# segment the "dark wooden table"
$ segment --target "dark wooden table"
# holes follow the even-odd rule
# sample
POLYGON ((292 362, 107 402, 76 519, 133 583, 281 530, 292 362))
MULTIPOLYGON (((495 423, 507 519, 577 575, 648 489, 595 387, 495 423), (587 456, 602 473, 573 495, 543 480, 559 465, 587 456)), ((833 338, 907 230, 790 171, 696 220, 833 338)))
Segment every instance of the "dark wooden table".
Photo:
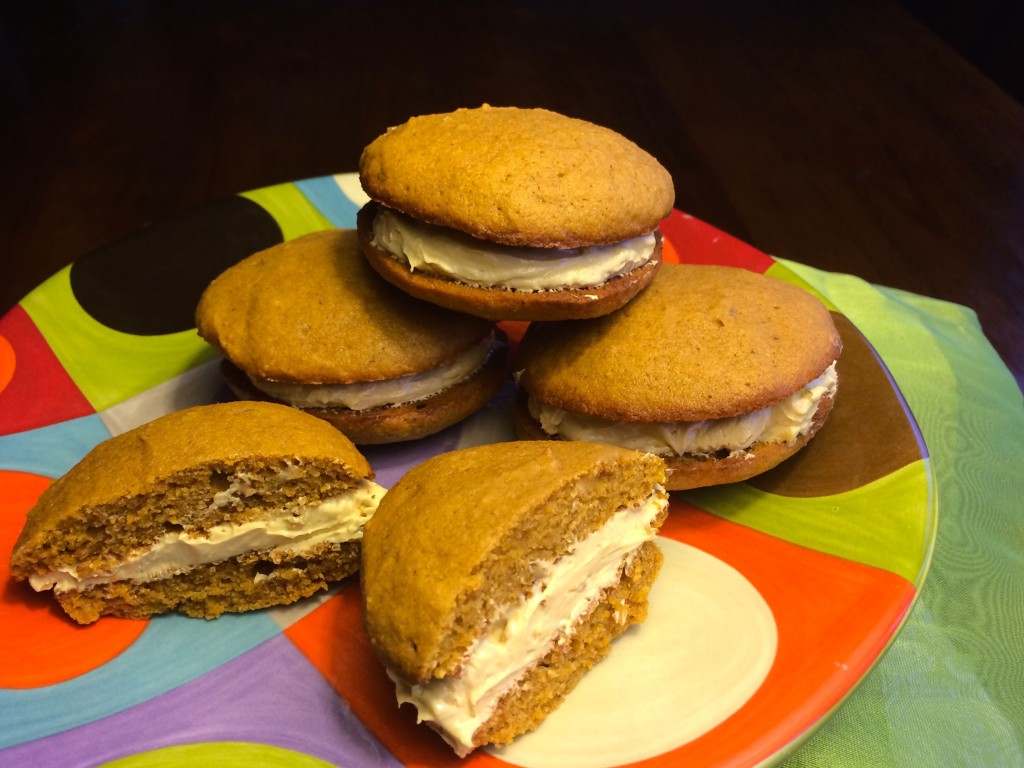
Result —
POLYGON ((0 147, 0 315, 57 269, 117 237, 210 200, 284 181, 354 170, 362 147, 387 127, 416 114, 481 104, 543 106, 615 128, 657 156, 675 177, 678 207, 774 255, 969 306, 1020 383, 1024 376, 1024 109, 896 4, 879 0, 855 3, 793 2, 782 4, 716 0, 709 2, 556 3, 270 2, 240 2, 49 2, 5 4, 0 16, 0 147))

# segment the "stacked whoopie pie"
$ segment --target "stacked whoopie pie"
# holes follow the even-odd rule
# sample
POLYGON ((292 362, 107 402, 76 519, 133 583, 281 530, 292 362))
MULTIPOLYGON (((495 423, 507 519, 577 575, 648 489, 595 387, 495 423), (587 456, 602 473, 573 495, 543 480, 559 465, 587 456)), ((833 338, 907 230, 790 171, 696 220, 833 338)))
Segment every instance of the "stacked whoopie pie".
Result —
POLYGON ((668 173, 647 152, 611 130, 546 111, 485 107, 414 118, 382 135, 365 148, 360 163, 360 179, 371 200, 358 214, 360 244, 369 263, 392 284, 423 300, 492 320, 532 320, 513 365, 522 396, 516 428, 520 439, 586 440, 619 445, 660 455, 669 463, 668 488, 676 490, 743 480, 768 470, 800 450, 825 422, 835 398, 841 339, 827 309, 819 300, 794 285, 736 267, 661 264, 659 223, 672 209, 674 189, 668 173))
POLYGON ((366 531, 361 574, 367 632, 399 693, 461 756, 484 744, 503 744, 540 724, 628 623, 644 619, 647 592, 660 564, 648 547, 663 517, 654 501, 667 491, 742 480, 767 470, 800 450, 825 422, 834 401, 841 341, 826 307, 796 286, 739 268, 661 264, 659 223, 671 210, 674 192, 670 176, 649 154, 613 131, 547 111, 485 107, 414 118, 376 138, 361 155, 360 178, 371 201, 358 214, 358 232, 364 256, 382 277, 413 297, 488 320, 530 320, 513 366, 520 393, 515 423, 520 441, 447 454, 413 469, 388 493, 366 531), (587 561, 567 587, 552 575, 571 552, 586 552, 606 535, 624 542, 609 566, 587 561), (631 534, 613 526, 609 509, 629 510, 631 534), (638 457, 664 468, 636 479, 638 457), (594 593, 588 589, 607 566, 611 574, 594 593), (538 620, 533 599, 554 606, 538 620), (582 604, 561 597, 561 588, 585 596, 582 604), (532 616, 521 640, 522 616, 532 616))
POLYGON ((359 212, 358 227, 365 257, 384 278, 416 297, 477 316, 497 320, 559 320, 600 316, 621 307, 651 281, 660 263, 661 245, 658 224, 671 210, 675 193, 670 175, 652 156, 615 131, 541 109, 482 108, 417 117, 384 133, 365 148, 360 161, 360 181, 372 201, 359 212))
POLYGON ((626 138, 606 128, 539 109, 485 108, 415 118, 383 134, 366 147, 360 161, 360 180, 372 201, 359 212, 357 232, 340 230, 313 233, 257 253, 224 272, 205 290, 195 314, 199 334, 224 355, 223 375, 237 397, 285 403, 331 422, 359 445, 423 438, 460 420, 486 404, 507 378, 498 320, 577 320, 605 315, 621 307, 651 282, 661 264, 660 220, 671 211, 674 193, 671 177, 655 159, 626 138))
POLYGON ((223 376, 238 397, 284 403, 330 422, 358 444, 378 444, 421 438, 456 423, 487 403, 507 378, 503 338, 492 322, 453 311, 410 297, 379 278, 362 257, 354 230, 329 230, 308 234, 250 256, 219 275, 203 293, 195 315, 199 334, 223 354, 223 376))

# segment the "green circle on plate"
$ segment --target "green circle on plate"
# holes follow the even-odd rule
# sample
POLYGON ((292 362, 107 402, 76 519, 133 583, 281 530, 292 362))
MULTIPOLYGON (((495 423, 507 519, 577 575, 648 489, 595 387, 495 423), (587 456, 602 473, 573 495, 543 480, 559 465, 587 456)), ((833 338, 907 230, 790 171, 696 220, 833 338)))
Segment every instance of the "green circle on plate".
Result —
POLYGON ((103 764, 102 768, 249 768, 257 765, 263 768, 332 768, 331 764, 314 757, 287 749, 268 745, 245 742, 206 742, 161 748, 133 755, 103 764))

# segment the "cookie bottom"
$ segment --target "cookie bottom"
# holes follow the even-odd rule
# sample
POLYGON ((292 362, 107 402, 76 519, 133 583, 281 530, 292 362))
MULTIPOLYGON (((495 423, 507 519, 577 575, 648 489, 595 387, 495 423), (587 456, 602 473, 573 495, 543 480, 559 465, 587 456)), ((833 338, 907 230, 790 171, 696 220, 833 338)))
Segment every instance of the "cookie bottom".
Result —
MULTIPOLYGON (((487 404, 507 379, 507 370, 503 354, 492 354, 486 363, 473 375, 428 398, 408 403, 383 406, 361 410, 336 407, 321 407, 300 409, 331 424, 356 444, 366 445, 381 444, 419 439, 440 431, 464 419, 487 404)), ((235 396, 241 399, 280 402, 262 392, 253 385, 246 374, 226 359, 221 366, 222 375, 235 396)))
MULTIPOLYGON (((756 443, 743 453, 721 455, 662 455, 668 469, 668 477, 665 486, 667 490, 684 490, 743 481, 772 469, 801 450, 813 437, 825 422, 834 404, 834 395, 821 399, 810 428, 791 443, 767 442, 756 443)), ((546 433, 541 426, 529 413, 526 396, 517 398, 515 413, 515 425, 518 438, 522 440, 563 439, 546 433)))
POLYGON ((374 203, 361 208, 358 217, 358 233, 361 249, 371 267, 387 281, 412 296, 452 310, 491 320, 534 320, 549 321, 593 318, 609 314, 625 305, 650 283, 661 265, 662 243, 660 232, 656 232, 656 246, 649 260, 632 271, 612 278, 599 286, 542 291, 524 291, 479 287, 413 270, 373 244, 372 220, 375 213, 374 203))
POLYGON ((120 581, 75 591, 57 592, 55 596, 65 612, 80 624, 89 624, 106 615, 140 620, 168 612, 177 612, 194 617, 212 619, 226 612, 240 612, 288 604, 312 595, 357 572, 359 567, 360 541, 327 545, 314 552, 271 560, 266 553, 249 553, 214 564, 198 567, 184 574, 145 583, 120 581))

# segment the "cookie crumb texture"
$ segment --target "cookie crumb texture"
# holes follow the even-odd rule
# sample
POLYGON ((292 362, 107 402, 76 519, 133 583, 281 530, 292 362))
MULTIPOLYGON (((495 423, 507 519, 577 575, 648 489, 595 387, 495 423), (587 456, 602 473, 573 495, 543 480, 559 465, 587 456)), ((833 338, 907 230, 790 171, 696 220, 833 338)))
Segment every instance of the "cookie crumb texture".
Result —
POLYGON ((55 593, 64 611, 80 624, 88 624, 105 615, 134 619, 145 619, 158 614, 174 611, 197 618, 214 619, 226 612, 240 612, 289 604, 314 594, 355 573, 359 564, 359 542, 331 545, 299 556, 282 558, 264 553, 251 553, 208 566, 201 567, 172 578, 138 584, 122 581, 93 587, 86 590, 55 593))
POLYGON ((367 627, 371 643, 383 662, 407 680, 420 682, 457 673, 464 655, 498 606, 512 604, 531 589, 534 579, 533 562, 555 560, 588 534, 603 525, 621 505, 645 498, 654 486, 665 482, 665 461, 652 455, 594 443, 567 443, 545 440, 493 444, 441 454, 415 467, 390 489, 365 529, 361 575, 367 627))
POLYGON ((648 542, 641 547, 616 586, 606 591, 604 596, 576 627, 563 643, 556 643, 540 662, 530 669, 517 686, 500 700, 492 717, 477 730, 472 740, 475 746, 508 744, 518 736, 534 729, 559 706, 588 671, 611 651, 613 641, 630 627, 645 620, 648 608, 648 596, 662 564, 663 556, 655 542, 648 542))
MULTIPOLYGON (((11 572, 23 577, 69 565, 86 572, 102 572, 116 566, 125 554, 143 550, 167 533, 203 534, 215 525, 248 523, 286 507, 320 503, 354 484, 344 468, 325 461, 311 462, 302 467, 302 478, 291 476, 297 464, 288 458, 256 462, 223 463, 188 468, 156 480, 147 491, 80 508, 76 515, 64 518, 50 534, 37 532, 35 545, 16 548, 11 572), (214 511, 208 509, 213 492, 226 489, 239 476, 249 487, 244 499, 238 498, 214 511)), ((252 610, 291 602, 310 595, 356 572, 359 563, 358 543, 326 546, 298 555, 253 552, 149 582, 118 581, 77 591, 56 591, 54 595, 66 612, 79 623, 90 623, 105 615, 139 619, 170 611, 212 619, 223 613, 252 610)))
POLYGON ((365 148, 360 160, 360 181, 370 198, 423 221, 449 227, 491 242, 522 246, 568 248, 617 242, 653 231, 675 204, 672 178, 655 158, 628 139, 610 129, 541 109, 484 106, 480 108, 416 117, 378 137, 365 148))
MULTIPOLYGON (((369 465, 348 438, 320 420, 281 405, 235 402, 189 408, 160 418, 98 444, 79 463, 45 490, 29 514, 9 560, 13 577, 23 579, 68 569, 83 575, 107 573, 131 554, 143 551, 168 534, 202 536, 217 525, 253 523, 286 509, 315 505, 339 495, 373 474, 369 465)), ((170 610, 211 618, 225 611, 247 610, 293 601, 352 573, 358 564, 358 547, 327 545, 296 555, 253 552, 148 583, 122 582, 92 586, 79 592, 56 592, 56 597, 68 613, 80 623, 92 622, 102 614, 139 618, 170 610)))
MULTIPOLYGON (((415 467, 388 491, 364 532, 361 575, 366 631, 375 652, 392 674, 412 685, 461 676, 483 629, 500 620, 506 607, 515 606, 537 588, 538 563, 555 564, 622 510, 661 494, 666 464, 657 456, 601 444, 520 441, 485 445, 441 454, 415 467)), ((564 699, 590 668, 610 652, 614 638, 646 618, 648 594, 662 563, 661 550, 651 538, 644 538, 619 560, 572 624, 534 641, 536 654, 523 659, 524 668, 495 690, 494 711, 474 723, 475 732, 458 736, 456 751, 485 744, 504 744, 541 723, 564 699)), ((668 507, 659 505, 649 523, 651 535, 664 521, 668 507)), ((444 725, 430 723, 449 739, 444 725)), ((556 589, 573 591, 567 583, 556 589)))

